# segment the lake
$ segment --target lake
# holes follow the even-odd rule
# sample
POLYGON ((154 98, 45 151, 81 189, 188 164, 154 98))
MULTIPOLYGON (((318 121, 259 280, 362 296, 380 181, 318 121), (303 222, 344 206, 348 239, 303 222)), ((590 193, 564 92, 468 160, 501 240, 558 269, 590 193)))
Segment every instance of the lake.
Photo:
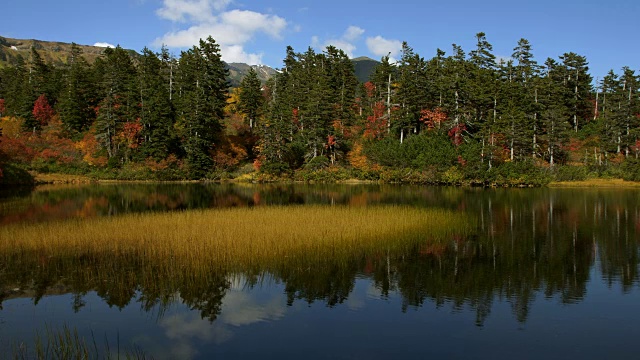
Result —
MULTIPOLYGON (((208 209, 252 208, 257 212, 274 207, 329 207, 354 209, 397 208, 437 209, 466 215, 468 230, 435 242, 426 237, 398 250, 383 247, 348 257, 290 261, 285 258, 233 268, 204 263, 195 272, 172 256, 163 267, 127 253, 97 255, 80 251, 64 258, 33 253, 0 253, 0 348, 5 355, 22 346, 33 347, 36 339, 68 327, 102 351, 135 348, 155 359, 188 359, 273 357, 296 358, 429 358, 636 358, 640 348, 636 338, 640 331, 640 287, 638 262, 640 234, 640 191, 632 189, 487 189, 377 185, 125 184, 44 186, 33 189, 13 189, 0 192, 0 227, 30 227, 143 214, 186 213, 208 209)), ((294 226, 305 228, 315 220, 311 218, 294 226)))

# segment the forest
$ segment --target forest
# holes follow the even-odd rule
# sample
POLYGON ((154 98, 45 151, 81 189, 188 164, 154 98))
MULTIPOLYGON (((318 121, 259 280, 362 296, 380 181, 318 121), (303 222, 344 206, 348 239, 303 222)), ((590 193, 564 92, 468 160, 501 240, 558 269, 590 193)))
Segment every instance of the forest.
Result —
POLYGON ((454 44, 449 54, 438 48, 434 57, 425 59, 404 42, 399 60, 383 57, 366 83, 357 81, 353 64, 345 52, 330 45, 320 53, 311 48, 301 53, 288 46, 281 70, 264 84, 252 68, 237 87, 230 87, 218 44, 210 37, 176 57, 163 47, 159 54, 146 48, 138 55, 119 47, 109 48, 92 64, 85 60, 80 47, 73 45, 70 61, 64 66, 47 64, 33 47, 30 56, 0 70, 0 183, 21 183, 32 173, 58 173, 86 175, 96 179, 148 180, 226 180, 268 181, 285 180, 329 182, 353 179, 388 182, 492 186, 531 186, 556 181, 612 178, 640 181, 640 99, 638 74, 627 66, 594 81, 586 58, 571 51, 539 63, 533 55, 532 45, 524 38, 517 42, 510 59, 498 59, 484 33, 477 33, 477 46, 468 52, 454 44))

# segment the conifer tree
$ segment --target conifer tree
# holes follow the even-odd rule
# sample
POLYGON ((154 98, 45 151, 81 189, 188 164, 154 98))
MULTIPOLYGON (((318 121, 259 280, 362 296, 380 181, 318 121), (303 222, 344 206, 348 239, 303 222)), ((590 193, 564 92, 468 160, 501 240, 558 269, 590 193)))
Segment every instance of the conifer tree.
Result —
POLYGON ((242 80, 240 84, 239 102, 238 107, 241 113, 244 114, 249 123, 249 127, 252 131, 258 120, 263 107, 264 98, 262 94, 261 83, 254 68, 251 67, 247 75, 242 80))
POLYGON ((385 116, 387 124, 387 132, 390 132, 391 126, 391 116, 393 104, 392 99, 395 95, 395 88, 394 84, 397 79, 397 69, 395 65, 390 63, 390 57, 388 55, 381 58, 381 60, 370 77, 372 83, 375 87, 377 101, 382 102, 385 106, 385 116))
POLYGON ((559 157, 561 157, 562 146, 566 143, 571 124, 567 120, 567 115, 570 111, 567 107, 564 96, 566 93, 566 88, 564 84, 564 78, 565 72, 563 66, 557 63, 554 59, 548 58, 545 63, 545 68, 542 75, 541 86, 542 95, 541 100, 542 109, 541 114, 541 121, 544 133, 543 139, 546 146, 545 155, 551 167, 555 165, 559 157))
POLYGON ((66 73, 65 85, 59 98, 58 109, 63 123, 67 129, 73 132, 79 132, 87 129, 91 124, 95 118, 95 113, 92 107, 91 98, 90 67, 82 55, 82 49, 75 44, 72 44, 71 52, 68 69, 66 73))
POLYGON ((426 63, 405 41, 402 46, 402 54, 398 69, 399 74, 398 85, 398 90, 395 98, 400 107, 399 112, 397 128, 399 132, 401 143, 410 132, 419 133, 421 126, 421 111, 427 107, 427 101, 428 97, 427 88, 426 63))
POLYGON ((565 87, 564 91, 565 103, 570 112, 568 121, 570 121, 575 133, 581 128, 584 122, 590 118, 592 113, 592 107, 590 102, 591 86, 592 78, 588 72, 588 63, 585 57, 572 52, 568 52, 559 57, 562 60, 563 80, 565 87))
POLYGON ((213 165, 211 152, 220 133, 222 120, 228 92, 227 71, 221 59, 219 46, 211 36, 204 40, 200 40, 199 45, 181 54, 179 62, 178 117, 178 124, 180 128, 191 178, 203 178, 213 165))
POLYGON ((173 110, 167 85, 163 76, 167 64, 160 59, 158 54, 153 53, 150 49, 144 48, 138 67, 138 82, 140 97, 140 118, 143 126, 141 134, 144 139, 141 150, 144 156, 160 160, 167 157, 172 143, 173 110))
POLYGON ((137 121, 140 115, 139 96, 136 87, 136 71, 131 58, 125 50, 118 46, 114 49, 109 48, 105 49, 104 58, 96 65, 102 70, 103 74, 101 85, 102 100, 100 101, 98 115, 96 122, 96 137, 107 151, 110 158, 122 155, 122 160, 127 160, 131 156, 129 149, 123 143, 123 130, 126 123, 133 123, 137 121))

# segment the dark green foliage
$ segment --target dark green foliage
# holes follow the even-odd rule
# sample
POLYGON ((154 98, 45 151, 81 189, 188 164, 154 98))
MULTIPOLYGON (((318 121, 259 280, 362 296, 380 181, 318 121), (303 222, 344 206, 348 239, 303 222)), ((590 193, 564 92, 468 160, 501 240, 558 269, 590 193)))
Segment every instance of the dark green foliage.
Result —
POLYGON ((312 159, 307 163, 304 165, 304 169, 307 170, 317 170, 321 169, 326 168, 330 165, 330 162, 328 158, 323 156, 319 156, 312 159))
POLYGON ((143 127, 141 133, 143 140, 141 151, 144 156, 160 160, 166 158, 170 152, 171 144, 174 138, 173 129, 174 112, 170 97, 169 81, 164 76, 169 65, 160 59, 158 55, 145 48, 138 68, 138 85, 140 96, 140 120, 143 127))
POLYGON ((587 179, 589 174, 586 167, 581 166, 560 165, 562 166, 557 166, 554 170, 553 176, 555 181, 582 181, 587 179))
POLYGON ((198 179, 204 177, 213 164, 211 153, 214 145, 222 129, 221 124, 226 103, 228 87, 226 80, 227 71, 221 59, 219 46, 210 36, 206 41, 201 39, 199 46, 182 53, 179 62, 177 112, 180 134, 187 158, 191 178, 198 179))
POLYGON ((281 162, 269 162, 271 163, 264 164, 260 169, 261 172, 271 175, 282 175, 290 172, 291 170, 288 165, 288 164, 281 162))
POLYGON ((26 170, 20 166, 13 164, 9 163, 3 164, 0 163, 0 171, 2 172, 2 176, 0 176, 0 185, 30 185, 36 183, 32 175, 26 170))
POLYGON ((623 179, 629 181, 640 181, 640 160, 637 158, 629 158, 622 164, 621 168, 623 172, 623 179))
POLYGON ((550 175, 545 169, 536 166, 531 159, 519 162, 506 162, 487 171, 483 179, 486 185, 509 186, 540 186, 548 184, 552 179, 550 175))
POLYGON ((63 90, 59 97, 58 110, 62 120, 68 130, 75 132, 79 132, 87 129, 92 123, 96 117, 93 107, 98 104, 95 95, 94 83, 91 80, 91 70, 87 62, 82 56, 82 50, 73 43, 71 58, 69 67, 67 71, 63 90))
POLYGON ((391 138, 386 138, 380 141, 374 141, 366 144, 365 152, 368 157, 382 165, 391 167, 410 168, 421 170, 446 169, 456 164, 457 158, 455 147, 451 143, 448 138, 440 134, 423 133, 419 135, 410 137, 402 144, 391 138))
POLYGON ((261 83, 254 68, 252 66, 246 76, 245 76, 240 84, 239 102, 238 107, 241 113, 244 114, 249 124, 248 124, 251 130, 256 126, 256 122, 261 114, 264 102, 264 98, 262 94, 261 83))

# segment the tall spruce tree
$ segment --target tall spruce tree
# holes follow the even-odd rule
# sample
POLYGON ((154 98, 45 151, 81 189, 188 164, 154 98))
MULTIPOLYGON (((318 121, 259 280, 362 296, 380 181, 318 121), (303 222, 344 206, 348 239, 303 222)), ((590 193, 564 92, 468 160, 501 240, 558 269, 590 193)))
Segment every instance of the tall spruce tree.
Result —
POLYGON ((191 177, 196 178, 204 178, 213 165, 211 153, 222 128, 221 124, 228 94, 228 86, 227 79, 228 71, 221 60, 220 47, 211 36, 204 40, 200 39, 199 46, 195 46, 186 52, 182 52, 179 62, 179 84, 177 106, 181 134, 191 177))
POLYGON ((170 99, 170 93, 164 75, 166 71, 167 63, 162 61, 159 55, 146 48, 145 48, 139 61, 138 70, 138 79, 137 83, 139 88, 140 102, 140 119, 143 127, 141 134, 143 138, 143 142, 141 148, 142 154, 146 157, 151 157, 157 160, 160 160, 168 156, 173 138, 173 120, 174 116, 173 109, 170 99))
POLYGON ((122 160, 128 160, 131 155, 130 149, 125 142, 123 131, 126 123, 135 123, 140 116, 139 93, 136 88, 136 70, 129 54, 118 45, 115 49, 107 48, 104 52, 104 57, 95 65, 102 70, 101 97, 96 124, 96 137, 107 151, 110 158, 118 157, 122 160))
POLYGON ((520 39, 517 45, 513 50, 512 58, 516 61, 515 78, 518 85, 518 92, 519 96, 518 105, 522 110, 526 116, 526 120, 530 128, 528 130, 531 136, 530 145, 530 151, 533 158, 536 158, 539 152, 538 139, 541 133, 540 117, 539 90, 539 77, 540 67, 533 58, 532 48, 528 40, 524 39, 520 39))
POLYGON ((95 112, 92 107, 92 99, 91 68, 82 55, 82 49, 75 44, 72 44, 68 69, 66 72, 65 85, 59 98, 58 109, 63 123, 68 130, 72 132, 79 132, 87 129, 92 123, 95 118, 95 112))
POLYGON ((240 84, 239 102, 238 107, 240 111, 248 122, 250 130, 252 131, 258 120, 263 108, 264 98, 262 92, 262 85, 257 75, 257 73, 253 67, 251 67, 247 75, 242 80, 240 84))
POLYGON ((541 121, 544 133, 543 139, 546 147, 545 151, 545 155, 551 167, 554 167, 558 160, 562 155, 562 148, 568 137, 568 133, 571 124, 567 120, 567 115, 570 111, 565 101, 566 88, 564 80, 565 69, 553 59, 549 58, 545 61, 545 67, 542 75, 541 86, 542 95, 541 100, 542 109, 541 116, 541 121))
POLYGON ((402 143, 405 137, 411 132, 418 133, 421 128, 421 111, 427 107, 427 99, 428 99, 427 86, 426 63, 405 41, 402 46, 402 54, 398 68, 399 75, 398 84, 398 90, 395 98, 400 107, 399 112, 398 121, 395 126, 399 132, 400 142, 402 143))
POLYGON ((572 123, 574 131, 577 132, 588 119, 592 117, 592 108, 590 100, 592 78, 588 72, 588 63, 585 57, 572 52, 563 54, 560 58, 563 66, 563 82, 565 86, 564 94, 566 107, 570 110, 568 120, 572 123))

